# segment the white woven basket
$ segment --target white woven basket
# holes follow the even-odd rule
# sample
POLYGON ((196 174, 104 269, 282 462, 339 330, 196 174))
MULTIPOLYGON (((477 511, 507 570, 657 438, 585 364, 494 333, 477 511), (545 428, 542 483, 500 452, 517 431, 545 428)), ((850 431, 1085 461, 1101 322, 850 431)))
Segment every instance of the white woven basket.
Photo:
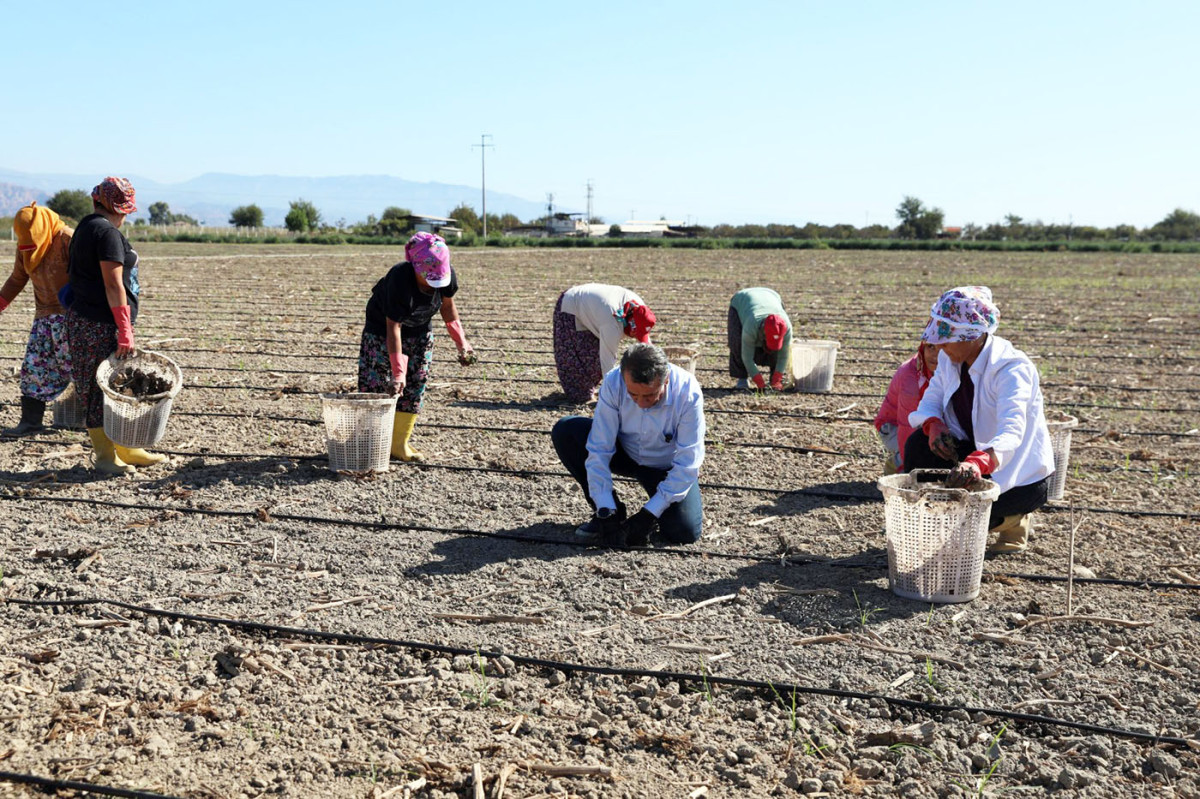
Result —
POLYGON ((389 469, 390 450, 397 398, 380 393, 350 393, 338 394, 321 394, 323 416, 330 469, 336 471, 365 472, 385 472, 389 469))
POLYGON ((794 392, 819 393, 832 391, 837 352, 840 345, 838 341, 794 339, 791 346, 790 361, 790 369, 794 392))
POLYGON ((1056 420, 1047 420, 1054 459, 1055 469, 1048 481, 1048 500, 1055 501, 1062 500, 1065 492, 1065 484, 1068 470, 1072 431, 1078 424, 1078 418, 1065 414, 1060 414, 1056 420))
POLYGON ((884 497, 890 587, 897 596, 929 602, 945 603, 970 601, 979 594, 991 506, 1000 493, 998 485, 989 480, 978 481, 970 490, 945 488, 943 482, 949 470, 917 469, 909 473, 881 477, 877 484, 884 497))
POLYGON ((59 396, 52 405, 52 426, 59 429, 81 430, 86 428, 86 410, 83 406, 72 382, 59 396))
POLYGON ((122 446, 132 448, 151 446, 159 442, 164 436, 173 400, 183 386, 183 375, 177 363, 161 353, 138 350, 129 359, 119 360, 113 355, 101 362, 96 372, 96 381, 104 395, 104 430, 109 439, 122 446), (145 372, 158 374, 167 380, 171 387, 168 391, 140 398, 125 396, 113 390, 109 384, 112 374, 127 365, 135 367, 145 372))
POLYGON ((684 346, 668 346, 662 348, 669 361, 694 374, 699 355, 699 351, 697 348, 684 346))

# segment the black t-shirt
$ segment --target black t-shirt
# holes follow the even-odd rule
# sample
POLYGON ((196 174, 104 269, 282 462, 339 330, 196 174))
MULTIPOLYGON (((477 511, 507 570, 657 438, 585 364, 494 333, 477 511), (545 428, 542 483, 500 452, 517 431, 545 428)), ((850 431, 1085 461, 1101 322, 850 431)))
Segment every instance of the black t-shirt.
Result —
POLYGON ((401 262, 391 268, 387 274, 376 283, 366 307, 365 331, 375 335, 386 336, 386 319, 392 319, 411 332, 429 331, 434 314, 440 310, 443 298, 452 298, 458 290, 457 276, 451 267, 451 282, 445 287, 433 289, 431 293, 426 293, 419 287, 414 269, 409 262, 401 262))
POLYGON ((75 312, 93 321, 113 323, 114 319, 107 299, 100 262, 107 261, 122 263, 122 282, 130 309, 131 321, 135 321, 138 309, 140 286, 138 280, 138 256, 125 236, 101 214, 91 214, 81 220, 71 241, 69 252, 68 278, 74 296, 72 307, 75 312))

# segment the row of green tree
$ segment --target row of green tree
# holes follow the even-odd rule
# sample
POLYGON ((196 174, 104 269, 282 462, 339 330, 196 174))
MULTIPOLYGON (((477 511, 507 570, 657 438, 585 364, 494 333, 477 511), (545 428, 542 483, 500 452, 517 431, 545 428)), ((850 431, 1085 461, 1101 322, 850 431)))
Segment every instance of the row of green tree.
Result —
MULTIPOLYGON (((951 232, 944 227, 944 212, 939 208, 926 206, 920 199, 906 195, 896 209, 897 226, 893 228, 879 224, 858 227, 849 224, 825 225, 758 224, 695 226, 685 229, 688 235, 705 238, 772 239, 787 238, 833 240, 893 238, 923 240, 949 237, 985 241, 1191 241, 1200 240, 1200 214, 1178 208, 1154 225, 1141 231, 1133 225, 1118 225, 1110 228, 1029 221, 1011 213, 1002 222, 981 226, 971 223, 951 232)), ((317 233, 338 231, 361 237, 400 238, 412 232, 411 210, 393 205, 384 209, 378 218, 370 214, 364 223, 328 225, 312 202, 300 199, 290 202, 284 225, 292 233, 317 233)), ((60 190, 46 204, 64 217, 78 220, 93 210, 90 196, 82 190, 60 190)), ((481 236, 484 231, 483 220, 471 205, 463 203, 447 213, 466 234, 481 236)), ((257 204, 239 206, 231 212, 228 223, 237 228, 262 228, 264 212, 257 204)), ((149 205, 149 225, 198 224, 191 216, 171 212, 166 201, 149 205)), ((487 234, 496 235, 523 225, 513 213, 487 215, 487 234)), ((545 222, 544 216, 525 224, 533 227, 545 222)), ((614 225, 610 233, 619 236, 619 227, 614 225)))

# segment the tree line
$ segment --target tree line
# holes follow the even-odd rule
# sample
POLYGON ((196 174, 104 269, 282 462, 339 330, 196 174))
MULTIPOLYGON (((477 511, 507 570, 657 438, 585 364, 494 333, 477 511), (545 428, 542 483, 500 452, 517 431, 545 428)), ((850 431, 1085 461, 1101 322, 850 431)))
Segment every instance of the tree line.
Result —
MULTIPOLYGON (((970 222, 951 232, 944 226, 945 212, 912 196, 905 196, 894 212, 898 223, 894 228, 879 223, 860 227, 849 224, 719 224, 711 226, 690 226, 679 231, 683 235, 701 238, 845 240, 860 239, 866 240, 893 239, 926 240, 951 237, 974 241, 1200 241, 1200 215, 1178 207, 1152 227, 1142 229, 1126 224, 1105 228, 1028 220, 1010 213, 1001 221, 982 226, 970 222)), ((399 238, 412 233, 411 210, 397 206, 385 207, 379 217, 370 214, 364 222, 329 224, 312 202, 300 198, 290 203, 284 226, 293 233, 341 232, 360 237, 399 238)), ((65 218, 77 220, 93 211, 90 196, 82 190, 60 190, 46 204, 65 218)), ((471 205, 463 203, 446 213, 469 237, 483 235, 483 220, 471 205)), ((233 209, 227 222, 234 228, 263 228, 263 210, 256 204, 248 204, 233 209)), ((149 225, 198 224, 190 215, 172 213, 166 201, 149 205, 149 225)), ((545 216, 525 223, 511 213, 486 215, 489 237, 524 225, 535 226, 546 222, 545 216)))

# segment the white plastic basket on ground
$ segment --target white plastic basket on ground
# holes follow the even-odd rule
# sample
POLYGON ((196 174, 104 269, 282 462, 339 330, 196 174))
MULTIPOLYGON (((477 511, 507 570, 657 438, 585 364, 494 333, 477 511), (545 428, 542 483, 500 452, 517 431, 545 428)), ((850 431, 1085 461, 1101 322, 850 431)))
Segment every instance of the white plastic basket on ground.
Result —
POLYGON ((971 601, 979 592, 992 502, 1000 495, 999 486, 990 480, 980 480, 969 490, 943 487, 948 470, 916 469, 910 473, 881 477, 877 484, 884 497, 890 587, 897 596, 928 602, 946 603, 971 601))
POLYGON ((86 414, 73 383, 66 388, 52 404, 52 426, 60 429, 83 430, 86 425, 86 414))
POLYGON ((667 346, 662 348, 669 361, 694 374, 699 356, 699 348, 688 346, 667 346))
POLYGON ((183 386, 183 376, 178 364, 163 354, 150 351, 137 350, 130 358, 119 360, 113 355, 101 362, 96 372, 96 381, 104 396, 104 430, 109 439, 123 447, 136 448, 151 446, 159 442, 164 436, 173 400, 183 386), (128 367, 163 378, 170 386, 167 391, 140 397, 126 396, 113 389, 110 383, 112 376, 128 367))
POLYGON ((321 395, 323 416, 330 469, 334 471, 365 472, 385 472, 389 469, 390 450, 397 398, 381 393, 327 393, 321 395))
POLYGON ((1048 480, 1048 500, 1053 501, 1062 500, 1064 496, 1072 435, 1072 431, 1078 424, 1078 419, 1063 412, 1053 417, 1047 417, 1054 460, 1055 470, 1048 480))
POLYGON ((791 346, 790 369, 794 391, 809 393, 828 392, 832 390, 837 352, 840 346, 839 341, 794 339, 791 346))

